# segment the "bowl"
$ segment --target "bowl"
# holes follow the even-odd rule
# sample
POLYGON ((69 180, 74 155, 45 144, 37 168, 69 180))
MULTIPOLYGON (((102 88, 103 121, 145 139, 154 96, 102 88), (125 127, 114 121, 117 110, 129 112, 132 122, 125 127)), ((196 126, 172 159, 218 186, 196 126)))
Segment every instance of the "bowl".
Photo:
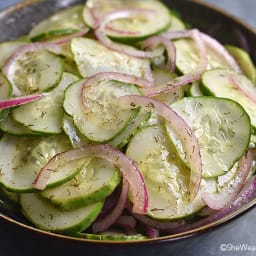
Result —
MULTIPOLYGON (((8 250, 11 255, 18 252, 22 255, 27 255, 32 252, 41 255, 58 252, 59 254, 68 255, 72 253, 80 254, 99 255, 138 255, 141 253, 148 255, 154 255, 158 254, 165 255, 178 251, 183 255, 194 255, 188 254, 188 244, 199 242, 203 236, 209 236, 217 227, 219 234, 224 230, 230 228, 235 223, 235 219, 245 214, 248 210, 253 209, 256 205, 256 195, 248 202, 242 205, 239 209, 212 223, 180 233, 153 239, 138 241, 128 241, 124 242, 116 241, 95 241, 78 238, 69 237, 40 230, 32 226, 25 220, 18 215, 7 210, 0 210, 0 225, 2 230, 8 230, 6 237, 2 231, 0 235, 1 240, 5 242, 3 246, 3 251, 8 250)), ((226 13, 207 4, 195 1, 171 0, 164 1, 171 8, 177 10, 185 21, 193 27, 196 27, 221 41, 224 44, 232 44, 240 47, 246 50, 250 55, 253 61, 256 63, 256 49, 255 45, 256 37, 256 32, 241 21, 226 13)), ((28 33, 32 26, 48 15, 62 8, 72 5, 85 2, 80 0, 28 0, 0 12, 0 41, 9 40, 28 33)), ((207 247, 205 243, 201 246, 207 247)))

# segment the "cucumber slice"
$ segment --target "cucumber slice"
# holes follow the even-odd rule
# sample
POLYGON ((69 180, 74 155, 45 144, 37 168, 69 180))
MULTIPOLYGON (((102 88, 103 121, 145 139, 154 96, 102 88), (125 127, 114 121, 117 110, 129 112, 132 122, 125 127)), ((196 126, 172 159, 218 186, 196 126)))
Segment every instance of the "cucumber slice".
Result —
POLYGON ((256 98, 256 90, 253 83, 246 77, 242 75, 232 71, 225 70, 219 69, 208 71, 202 75, 201 82, 202 80, 201 87, 200 87, 204 94, 209 95, 213 95, 217 97, 222 97, 229 98, 241 104, 250 117, 253 130, 252 132, 256 134, 256 113, 255 108, 256 106, 255 101, 252 100, 239 90, 236 87, 230 78, 231 76, 240 83, 241 87, 246 91, 248 95, 253 95, 254 98, 256 98))
MULTIPOLYGON (((10 98, 8 97, 10 97, 12 93, 12 89, 11 85, 7 79, 0 73, 0 99, 10 98)), ((0 110, 0 122, 5 119, 9 112, 8 108, 3 110, 0 110)))
POLYGON ((12 135, 20 136, 25 135, 30 135, 35 134, 37 133, 33 133, 30 129, 13 119, 11 112, 0 124, 0 129, 5 132, 12 135))
POLYGON ((116 148, 122 149, 129 141, 132 136, 138 131, 143 123, 147 121, 150 117, 150 113, 142 108, 138 111, 140 112, 135 111, 133 116, 131 120, 128 124, 119 135, 118 135, 111 140, 107 142, 110 145, 116 148))
POLYGON ((63 108, 64 90, 71 84, 77 80, 77 77, 73 75, 68 73, 64 73, 62 79, 57 87, 49 93, 49 95, 37 101, 24 105, 18 107, 12 111, 13 118, 18 122, 29 128, 33 132, 45 134, 58 134, 62 133, 62 122, 64 113, 63 108))
POLYGON ((145 60, 136 58, 120 53, 110 50, 95 40, 86 38, 74 38, 71 42, 71 49, 75 61, 79 71, 82 77, 88 77, 93 75, 99 72, 108 72, 110 71, 115 72, 119 72, 137 76, 140 77, 144 77, 147 73, 150 68, 149 60, 145 60))
POLYGON ((83 13, 83 5, 75 5, 77 6, 70 7, 68 8, 57 12, 43 20, 39 23, 30 31, 29 36, 30 37, 32 41, 36 41, 44 39, 46 39, 57 36, 61 36, 77 32, 78 31, 85 28, 86 26, 83 20, 82 11, 83 13))
MULTIPOLYGON (((192 39, 180 39, 174 41, 175 47, 176 47, 177 55, 176 63, 178 71, 182 73, 183 74, 188 74, 195 70, 196 70, 197 67, 199 62, 199 57, 198 50, 195 45, 195 44, 192 39)), ((216 54, 211 48, 207 48, 208 60, 208 64, 207 69, 214 69, 219 68, 232 69, 227 61, 219 55, 216 54)))
POLYGON ((73 117, 74 123, 81 133, 85 135, 91 141, 103 142, 111 140, 122 132, 131 120, 132 117, 135 110, 126 110, 120 109, 113 103, 115 98, 125 95, 136 95, 140 94, 136 86, 115 81, 108 81, 102 82, 93 87, 89 87, 86 89, 87 95, 86 102, 88 111, 85 112, 80 99, 80 96, 83 84, 83 80, 68 87, 65 93, 64 108, 67 114, 71 115, 73 117))
MULTIPOLYGON (((189 202, 187 199, 188 197, 189 171, 183 163, 179 161, 175 154, 175 151, 170 143, 164 130, 161 126, 149 126, 136 133, 128 145, 126 153, 128 157, 134 160, 144 177, 149 195, 149 206, 148 215, 153 218, 165 220, 172 220, 186 217, 200 210, 205 205, 201 198, 200 191, 194 200, 189 202)), ((216 190, 216 185, 214 180, 212 185, 206 181, 202 181, 201 190, 214 191, 216 190)))
POLYGON ((66 114, 64 114, 63 123, 63 129, 64 131, 68 137, 71 143, 74 148, 78 147, 82 147, 92 143, 91 141, 82 134, 81 133, 75 126, 73 120, 74 119, 66 114))
MULTIPOLYGON (((200 147, 203 166, 203 177, 215 177, 227 173, 244 154, 248 147, 250 140, 251 133, 250 122, 250 118, 240 104, 229 99, 210 97, 187 97, 171 105, 172 109, 185 120, 194 132, 198 140, 200 147)), ((166 122, 166 129, 169 136, 176 148, 182 160, 187 163, 186 155, 182 148, 182 145, 173 132, 168 124, 166 122)))
POLYGON ((20 47, 28 43, 24 41, 8 41, 0 43, 0 69, 2 69, 4 65, 10 56, 20 47))
POLYGON ((192 83, 190 88, 189 91, 189 96, 203 96, 203 94, 200 88, 200 85, 198 81, 192 83))
POLYGON ((256 70, 253 62, 252 61, 252 60, 247 52, 240 48, 235 46, 227 45, 226 48, 229 52, 235 59, 240 67, 244 73, 255 85, 256 87, 256 70))
POLYGON ((11 73, 8 78, 11 83, 17 87, 22 94, 26 95, 39 92, 48 91, 55 87, 60 81, 62 76, 63 70, 63 64, 61 58, 50 52, 43 50, 44 51, 32 52, 28 52, 21 58, 17 60, 12 64, 11 69, 11 73))
MULTIPOLYGON (((164 69, 157 68, 152 71, 155 86, 159 86, 175 78, 177 75, 169 71, 164 69)), ((179 88, 173 93, 174 92, 169 93, 165 93, 157 96, 155 98, 169 105, 173 102, 174 102, 184 97, 184 90, 183 88, 179 88)))
POLYGON ((238 163, 235 163, 231 170, 227 173, 223 175, 217 177, 217 191, 221 190, 229 184, 232 179, 233 179, 235 174, 236 174, 238 166, 238 163))
POLYGON ((88 0, 84 9, 83 15, 84 19, 88 26, 93 27, 94 21, 91 15, 91 13, 88 7, 97 6, 97 10, 99 13, 99 17, 101 17, 108 12, 115 11, 119 9, 129 8, 144 9, 153 10, 155 16, 151 19, 146 19, 143 17, 135 17, 123 19, 119 19, 111 22, 111 26, 120 31, 128 31, 132 33, 126 33, 123 35, 114 31, 116 30, 107 30, 107 33, 110 37, 124 41, 139 40, 143 39, 152 35, 159 33, 164 30, 168 28, 171 22, 171 18, 169 8, 161 2, 157 0, 151 0, 143 1, 139 0, 121 1, 117 1, 113 0, 109 1, 88 0))
POLYGON ((184 22, 176 15, 179 15, 173 12, 175 11, 172 11, 170 12, 171 16, 171 23, 168 29, 169 30, 185 30, 186 28, 186 26, 184 22))
POLYGON ((37 194, 33 193, 27 194, 22 194, 20 198, 20 202, 24 215, 37 227, 43 230, 45 230, 60 233, 71 234, 83 231, 83 230, 87 229, 96 218, 100 212, 103 206, 102 202, 95 203, 95 204, 78 209, 70 211, 66 211, 60 210, 54 206, 42 199, 37 194))
POLYGON ((252 134, 251 136, 250 143, 250 147, 252 148, 256 148, 256 135, 252 134))
POLYGON ((175 78, 176 76, 176 74, 170 72, 170 71, 164 69, 158 68, 154 68, 156 69, 152 70, 153 78, 154 78, 154 82, 155 86, 158 86, 171 80, 175 78))
POLYGON ((62 185, 52 189, 48 189, 42 192, 41 195, 51 201, 51 203, 59 207, 59 208, 67 210, 80 208, 104 200, 107 196, 111 194, 120 182, 121 177, 119 172, 117 168, 109 163, 105 160, 98 158, 93 158, 85 164, 81 172, 77 175, 70 181, 62 185))
POLYGON ((127 235, 126 233, 116 232, 105 232, 101 234, 79 233, 75 234, 76 237, 92 240, 115 241, 126 241, 143 240, 149 238, 141 234, 127 235))
MULTIPOLYGON (((153 70, 152 75, 153 73, 154 82, 155 86, 157 86, 169 81, 175 78, 177 74, 174 74, 169 71, 164 69, 157 68, 153 70)), ((179 88, 174 92, 166 93, 155 96, 154 98, 168 105, 184 97, 184 90, 183 88, 179 88)), ((153 125, 162 124, 164 119, 157 114, 156 112, 152 112, 150 117, 147 121, 141 125, 145 127, 153 125)))
MULTIPOLYGON (((116 148, 120 148, 120 149, 126 145, 129 141, 130 137, 134 135, 141 125, 144 122, 149 118, 149 114, 148 112, 143 110, 144 109, 140 109, 139 112, 135 111, 133 115, 132 119, 120 134, 115 137, 111 140, 106 143, 116 148)), ((89 144, 93 144, 95 143, 91 141, 77 129, 73 121, 73 118, 67 115, 65 115, 63 121, 63 129, 69 138, 71 143, 72 144, 74 148, 79 147, 81 147, 89 144)))
POLYGON ((6 189, 5 188, 0 186, 0 201, 2 201, 1 199, 5 200, 8 204, 8 202, 17 205, 19 204, 19 199, 20 195, 19 193, 11 192, 6 189))
POLYGON ((62 59, 63 59, 64 67, 64 72, 70 73, 78 77, 82 77, 81 76, 77 68, 77 66, 73 58, 71 57, 65 56, 67 57, 63 56, 62 59))
POLYGON ((5 134, 1 139, 0 144, 0 150, 1 154, 0 163, 0 182, 4 187, 10 191, 17 192, 29 192, 34 191, 33 183, 41 167, 46 164, 49 159, 56 154, 70 149, 71 147, 69 142, 66 137, 61 135, 57 136, 44 137, 40 138, 36 137, 21 137, 13 136, 5 134))

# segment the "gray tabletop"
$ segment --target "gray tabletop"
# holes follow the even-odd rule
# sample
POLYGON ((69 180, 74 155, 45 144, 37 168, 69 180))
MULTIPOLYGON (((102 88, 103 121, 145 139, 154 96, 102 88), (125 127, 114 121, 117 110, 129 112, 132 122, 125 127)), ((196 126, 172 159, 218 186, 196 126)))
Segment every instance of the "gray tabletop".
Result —
MULTIPOLYGON (((256 209, 254 209, 220 229, 216 229, 193 238, 194 239, 188 239, 183 242, 176 245, 166 245, 165 250, 170 255, 197 256, 203 256, 207 255, 212 256, 226 256, 231 255, 256 256, 256 242, 255 238, 256 222, 256 209)), ((19 255, 30 255, 34 254, 39 255, 39 252, 44 249, 39 247, 36 253, 33 248, 36 247, 36 241, 29 244, 20 239, 16 239, 15 245, 11 239, 16 233, 15 226, 10 227, 4 223, 0 223, 0 255, 6 256, 19 255)), ((255 13, 256 9, 256 0, 203 0, 224 9, 235 16, 238 17, 256 29, 256 17, 255 13)), ((0 0, 0 9, 7 7, 15 3, 19 2, 19 0, 0 0)), ((159 251, 158 247, 152 247, 151 252, 147 255, 158 255, 162 256, 161 251, 159 251)), ((63 245, 56 244, 52 245, 48 244, 48 246, 54 249, 63 245)), ((68 255, 73 254, 65 248, 66 252, 62 252, 62 255, 68 255)), ((120 251, 120 255, 126 255, 125 251, 120 251)), ((87 254, 83 251, 81 255, 90 255, 88 250, 87 254)), ((137 255, 142 253, 138 247, 137 255)), ((107 255, 103 253, 102 255, 107 255)))

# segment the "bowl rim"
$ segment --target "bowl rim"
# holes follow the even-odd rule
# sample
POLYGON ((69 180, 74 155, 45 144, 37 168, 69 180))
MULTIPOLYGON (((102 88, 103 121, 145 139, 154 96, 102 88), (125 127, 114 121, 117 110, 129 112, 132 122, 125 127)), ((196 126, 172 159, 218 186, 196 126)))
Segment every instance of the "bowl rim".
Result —
MULTIPOLYGON (((73 236, 69 236, 62 234, 49 232, 24 223, 18 221, 0 212, 0 218, 23 229, 25 229, 47 237, 62 239, 77 242, 100 245, 123 245, 121 246, 132 244, 149 244, 157 242, 170 242, 183 239, 203 233, 220 226, 228 223, 240 217, 249 211, 256 207, 256 196, 241 207, 234 211, 226 215, 220 219, 196 228, 178 233, 163 236, 155 238, 150 238, 139 240, 98 240, 82 238, 73 236)), ((227 18, 233 22, 240 25, 244 28, 248 30, 256 36, 256 31, 253 27, 234 15, 229 13, 226 11, 209 3, 203 2, 200 0, 188 0, 191 2, 207 8, 212 10, 227 18)), ((25 0, 21 2, 0 10, 0 18, 4 18, 4 16, 9 14, 13 12, 31 5, 45 2, 46 0, 25 0)))
POLYGON ((188 1, 193 2, 202 6, 204 6, 217 12, 221 14, 222 15, 226 16, 229 20, 238 24, 243 25, 241 26, 247 29, 254 34, 256 34, 256 26, 255 28, 251 25, 247 23, 241 18, 225 10, 220 7, 214 5, 208 2, 204 2, 201 0, 190 0, 188 1))

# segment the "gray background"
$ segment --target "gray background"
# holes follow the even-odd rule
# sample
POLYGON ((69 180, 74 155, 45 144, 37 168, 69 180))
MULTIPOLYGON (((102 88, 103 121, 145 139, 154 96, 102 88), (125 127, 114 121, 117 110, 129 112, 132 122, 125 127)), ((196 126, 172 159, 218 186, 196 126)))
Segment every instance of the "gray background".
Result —
MULTIPOLYGON (((224 226, 223 228, 214 230, 193 238, 194 239, 188 239, 183 243, 181 252, 181 247, 177 247, 174 245, 167 245, 166 251, 171 252, 167 255, 198 256, 227 256, 231 255, 254 256, 256 255, 256 241, 255 237, 256 233, 256 208, 238 219, 224 226), (234 250, 236 249, 223 251, 221 249, 222 244, 227 245, 227 250, 233 246, 238 246, 242 245, 249 246, 255 246, 254 250, 234 250)), ((225 10, 231 14, 241 19, 256 29, 256 0, 205 0, 201 2, 208 2, 225 10)), ((0 229, 0 255, 6 256, 19 255, 33 255, 31 254, 39 255, 40 248, 35 252, 33 248, 21 240, 12 241, 11 238, 15 236, 12 226, 9 232, 9 228, 4 222, 0 229)), ((18 0, 0 0, 0 9, 4 8, 20 1, 18 0)), ((162 256, 161 251, 159 251, 157 247, 152 247, 152 254, 162 256)), ((80 255, 90 255, 89 251, 83 253, 80 255)), ((141 255, 141 250, 137 252, 141 255)), ((120 256, 125 254, 125 250, 121 255, 120 256)), ((29 243, 33 243, 33 241, 29 241, 29 243)), ((73 255, 69 251, 69 255, 73 255)))

